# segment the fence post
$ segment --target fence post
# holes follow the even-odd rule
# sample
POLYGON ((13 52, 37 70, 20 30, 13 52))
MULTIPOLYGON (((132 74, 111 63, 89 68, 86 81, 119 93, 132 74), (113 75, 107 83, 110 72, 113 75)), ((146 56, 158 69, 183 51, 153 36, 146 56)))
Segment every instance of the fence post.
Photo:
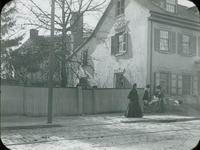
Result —
POLYGON ((23 115, 26 115, 27 110, 26 112, 26 105, 27 107, 26 102, 26 92, 24 84, 23 86, 22 84, 23 88, 23 115))
POLYGON ((95 89, 97 88, 93 87, 92 90, 92 100, 93 108, 93 112, 95 115, 97 111, 96 110, 96 100, 95 89))
POLYGON ((77 88, 78 93, 77 91, 78 103, 78 114, 81 115, 82 115, 83 111, 83 93, 82 88, 83 87, 79 86, 77 88))

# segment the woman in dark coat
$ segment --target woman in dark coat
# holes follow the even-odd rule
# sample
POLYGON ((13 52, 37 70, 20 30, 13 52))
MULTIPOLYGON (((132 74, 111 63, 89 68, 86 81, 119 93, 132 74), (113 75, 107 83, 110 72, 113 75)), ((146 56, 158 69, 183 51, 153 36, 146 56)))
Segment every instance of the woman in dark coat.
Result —
POLYGON ((126 113, 126 117, 132 117, 141 118, 143 116, 141 108, 139 102, 139 97, 137 91, 137 84, 134 84, 133 87, 128 96, 129 101, 130 99, 128 106, 127 112, 126 113))

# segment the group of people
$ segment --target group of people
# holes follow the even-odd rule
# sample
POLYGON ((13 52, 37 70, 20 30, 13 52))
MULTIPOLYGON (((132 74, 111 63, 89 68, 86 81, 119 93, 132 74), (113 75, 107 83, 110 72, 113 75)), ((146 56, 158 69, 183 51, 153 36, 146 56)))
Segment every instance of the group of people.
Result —
MULTIPOLYGON (((139 118, 143 117, 143 112, 141 106, 140 107, 139 96, 137 90, 137 86, 136 82, 133 86, 132 90, 129 92, 128 96, 129 102, 127 110, 125 114, 126 117, 135 117, 139 118)), ((150 85, 147 85, 145 89, 143 97, 143 101, 145 106, 148 106, 155 102, 159 103, 158 104, 158 112, 162 113, 163 111, 164 113, 164 94, 162 90, 161 86, 157 86, 154 95, 154 100, 151 100, 150 95, 150 85)))

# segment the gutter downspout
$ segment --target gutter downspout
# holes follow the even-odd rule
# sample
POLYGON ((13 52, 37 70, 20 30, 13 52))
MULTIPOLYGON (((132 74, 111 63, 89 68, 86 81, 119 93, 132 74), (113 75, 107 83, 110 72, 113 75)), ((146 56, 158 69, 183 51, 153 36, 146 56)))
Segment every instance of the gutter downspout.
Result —
POLYGON ((150 97, 152 100, 153 96, 153 86, 154 88, 153 83, 153 79, 152 64, 152 60, 153 62, 152 56, 153 58, 152 54, 153 52, 152 47, 153 35, 153 31, 152 22, 150 19, 150 36, 151 34, 150 43, 150 97))

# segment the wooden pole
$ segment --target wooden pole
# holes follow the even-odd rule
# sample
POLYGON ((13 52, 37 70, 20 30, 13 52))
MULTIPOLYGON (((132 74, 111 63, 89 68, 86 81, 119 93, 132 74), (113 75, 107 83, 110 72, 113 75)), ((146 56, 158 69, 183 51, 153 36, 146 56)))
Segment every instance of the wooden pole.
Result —
POLYGON ((48 116, 47 123, 52 123, 53 121, 53 81, 54 65, 54 26, 55 10, 55 0, 52 0, 51 9, 51 50, 49 58, 49 68, 48 85, 48 116))

